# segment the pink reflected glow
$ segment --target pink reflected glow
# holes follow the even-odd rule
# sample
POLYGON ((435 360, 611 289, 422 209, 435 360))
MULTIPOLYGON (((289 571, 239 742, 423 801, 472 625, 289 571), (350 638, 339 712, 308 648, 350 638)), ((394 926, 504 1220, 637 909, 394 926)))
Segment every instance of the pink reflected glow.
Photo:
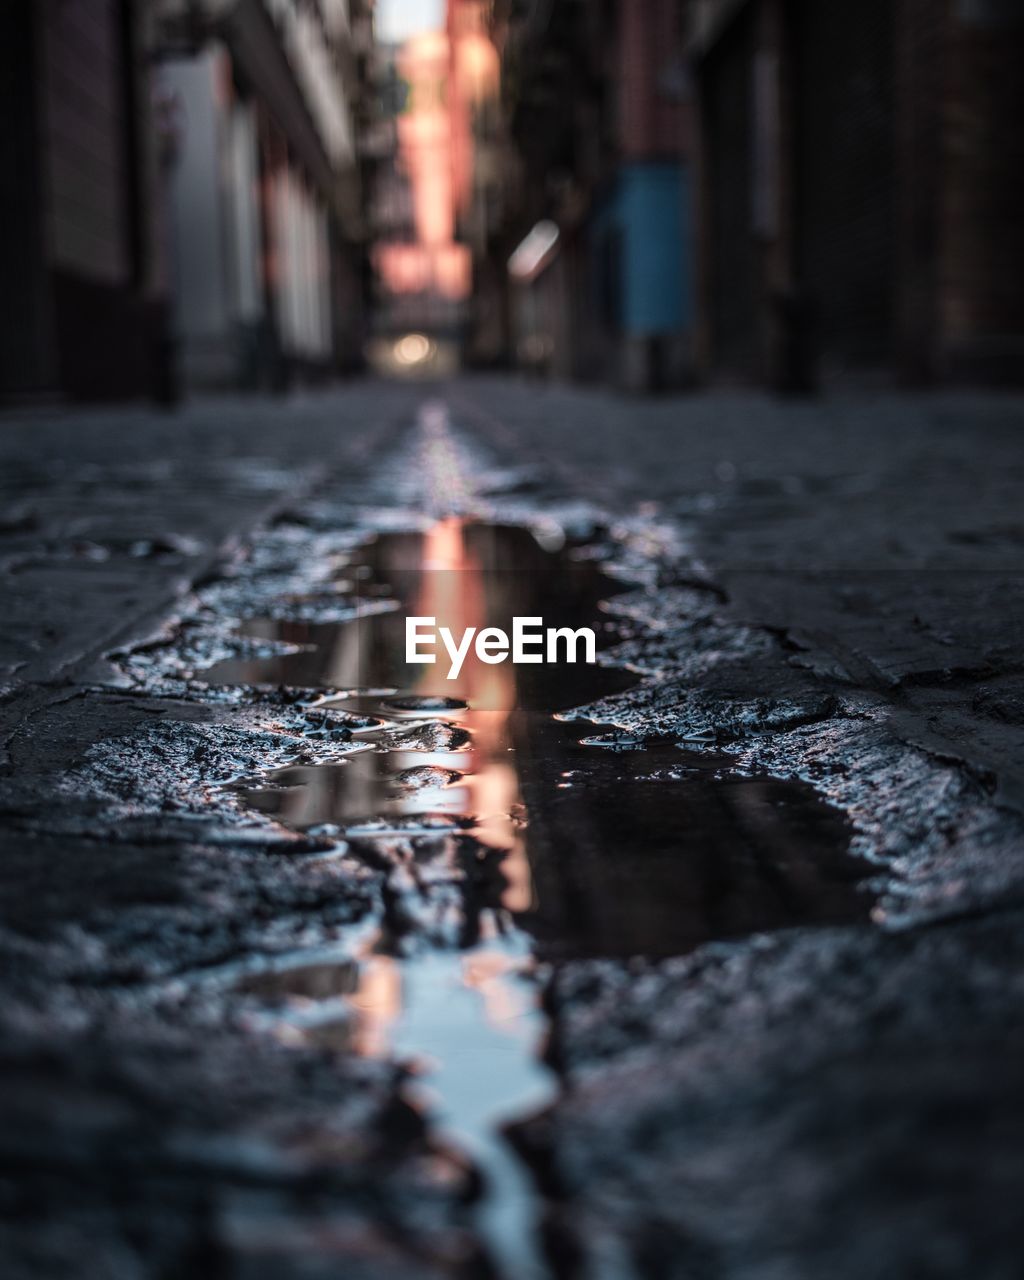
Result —
POLYGON ((415 238, 412 242, 379 244, 374 255, 375 267, 385 288, 394 295, 434 292, 451 301, 465 300, 471 290, 471 257, 468 248, 456 241, 456 211, 464 212, 472 200, 475 115, 499 95, 500 65, 496 49, 486 34, 486 7, 477 0, 449 0, 447 32, 437 31, 416 35, 404 43, 397 59, 397 71, 408 86, 407 108, 397 120, 398 166, 407 175, 411 191, 415 238))
MULTIPOLYGON (((529 910, 533 900, 532 880, 521 826, 513 817, 520 807, 519 780, 510 749, 512 738, 510 721, 516 707, 515 667, 509 663, 494 665, 483 663, 471 652, 457 680, 446 691, 467 701, 471 710, 466 721, 472 732, 469 765, 458 785, 468 793, 467 810, 479 818, 476 836, 483 844, 509 850, 502 867, 508 881, 502 904, 513 913, 529 910)), ((426 571, 416 605, 418 615, 433 617, 459 635, 468 627, 485 625, 488 613, 483 567, 466 545, 464 520, 456 516, 438 522, 426 533, 422 562, 426 571)), ((416 692, 435 693, 436 675, 426 667, 416 692)))
POLYGON ((396 61, 399 73, 408 85, 408 107, 398 120, 399 163, 408 177, 412 195, 415 242, 378 245, 375 255, 375 266, 387 290, 395 295, 434 291, 448 300, 459 301, 468 296, 471 276, 467 247, 456 243, 452 155, 452 117, 449 103, 450 49, 448 38, 442 31, 416 36, 405 43, 396 61))

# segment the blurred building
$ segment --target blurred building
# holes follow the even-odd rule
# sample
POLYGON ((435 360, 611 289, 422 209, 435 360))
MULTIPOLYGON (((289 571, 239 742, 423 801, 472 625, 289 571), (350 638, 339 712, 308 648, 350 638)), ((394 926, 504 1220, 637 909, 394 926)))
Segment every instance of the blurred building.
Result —
POLYGON ((491 9, 491 31, 502 55, 503 100, 513 152, 500 227, 490 238, 512 264, 509 305, 515 356, 520 364, 576 378, 609 378, 628 388, 647 389, 679 385, 691 375, 693 335, 690 130, 689 84, 684 61, 679 0, 545 0, 498 0, 491 9))
POLYGON ((863 0, 855 5, 806 0, 699 0, 691 6, 690 48, 700 97, 700 365, 708 376, 767 381, 796 390, 830 377, 897 376, 913 380, 1000 380, 1024 377, 1024 151, 1024 7, 1016 0, 863 0))
POLYGON ((0 125, 2 232, 0 236, 0 276, 5 286, 0 330, 0 396, 169 396, 171 390, 166 301, 167 289, 159 212, 159 161, 146 58, 152 7, 141 0, 7 0, 0 16, 0 125))
POLYGON ((428 372, 440 357, 445 370, 453 367, 462 338, 470 287, 469 250, 456 239, 453 113, 449 37, 441 30, 418 34, 399 45, 380 43, 376 53, 376 109, 364 143, 375 164, 370 202, 375 282, 375 347, 381 367, 396 372, 388 353, 397 351, 400 363, 411 353, 430 352, 428 359, 419 353, 406 372, 428 372), (402 338, 411 334, 429 340, 403 344, 402 338))
POLYGON ((295 376, 310 377, 359 366, 365 335, 367 242, 357 141, 365 103, 367 61, 373 44, 369 0, 159 0, 157 91, 167 158, 165 173, 170 268, 178 367, 187 387, 282 386, 295 376))
POLYGON ((511 336, 509 323, 506 254, 502 232, 506 198, 514 171, 501 104, 500 57, 490 34, 491 6, 489 0, 448 0, 446 22, 449 45, 449 100, 451 112, 453 197, 457 238, 470 249, 472 277, 464 344, 464 358, 472 368, 503 367, 507 362, 511 336))

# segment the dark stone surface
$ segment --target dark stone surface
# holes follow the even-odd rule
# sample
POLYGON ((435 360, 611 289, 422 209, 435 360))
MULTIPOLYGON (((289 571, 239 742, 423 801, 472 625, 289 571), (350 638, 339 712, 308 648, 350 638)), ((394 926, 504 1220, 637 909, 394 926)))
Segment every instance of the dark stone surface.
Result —
MULTIPOLYGON (((641 673, 640 684, 591 708, 624 776, 671 774, 673 742, 736 775, 802 779, 850 823, 853 851, 874 866, 872 920, 706 944, 681 959, 560 961, 546 991, 563 1096, 515 1131, 541 1178, 560 1273, 601 1277, 1011 1277, 1019 1274, 1024 1062, 1020 943, 1024 888, 1021 595, 1024 580, 1019 399, 893 396, 795 405, 736 395, 637 403, 575 390, 471 380, 445 390, 470 443, 471 508, 506 522, 546 520, 577 533, 640 586, 614 600, 628 639, 608 658, 641 673)), ((225 786, 294 760, 340 760, 352 742, 346 727, 311 723, 303 693, 210 688, 194 673, 240 651, 234 620, 294 605, 303 619, 327 617, 320 565, 361 531, 443 511, 451 495, 428 493, 395 433, 412 420, 422 389, 366 386, 292 402, 200 404, 174 417, 99 411, 0 422, 0 667, 0 1041, 0 1248, 12 1277, 468 1276, 486 1273, 472 1219, 473 1175, 409 1105, 401 1069, 261 1023, 258 991, 240 989, 239 975, 336 947, 386 899, 413 935, 443 942, 472 891, 462 871, 406 903, 402 840, 372 858, 280 827, 225 786)))
POLYGON ((1024 1064, 1021 1006, 1021 915, 1014 913, 979 922, 891 937, 852 930, 783 934, 734 945, 720 945, 687 959, 623 969, 598 962, 562 970, 551 987, 555 1054, 568 1082, 566 1096, 549 1114, 531 1121, 516 1135, 550 1187, 555 1204, 550 1220, 567 1254, 583 1257, 599 1274, 677 1277, 1013 1276, 1020 1237, 1017 1189, 1024 1171, 1019 1081, 1024 1064))

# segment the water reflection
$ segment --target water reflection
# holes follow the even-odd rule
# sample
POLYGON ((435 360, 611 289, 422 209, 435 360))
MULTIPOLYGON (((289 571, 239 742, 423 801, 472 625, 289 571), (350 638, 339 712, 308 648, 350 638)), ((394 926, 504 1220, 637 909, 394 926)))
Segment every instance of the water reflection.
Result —
POLYGON ((365 613, 340 626, 250 620, 246 633, 303 646, 299 652, 262 660, 222 662, 204 675, 212 683, 266 683, 343 689, 393 687, 398 695, 327 697, 317 706, 413 724, 428 719, 447 723, 463 732, 434 752, 412 737, 407 749, 390 737, 382 748, 330 766, 295 766, 269 775, 267 787, 247 790, 249 802, 301 830, 333 823, 350 833, 411 832, 416 818, 456 817, 481 845, 504 852, 506 887, 500 905, 518 915, 534 907, 517 756, 524 714, 548 712, 632 679, 607 670, 576 667, 545 674, 542 668, 483 663, 471 648, 457 678, 447 680, 447 663, 412 665, 405 663, 405 616, 430 616, 457 636, 470 627, 496 626, 510 631, 514 615, 541 615, 549 625, 578 625, 581 614, 591 618, 602 590, 610 585, 589 562, 577 564, 551 556, 526 530, 492 528, 453 517, 438 522, 424 534, 390 534, 360 550, 344 571, 376 605, 384 591, 397 602, 395 611, 365 613))
POLYGON ((458 1146, 482 1174, 488 1192, 478 1209, 478 1228, 509 1276, 524 1280, 545 1275, 536 1229, 536 1192, 530 1177, 502 1138, 502 1125, 553 1100, 556 1083, 544 1063, 546 1025, 532 981, 532 942, 513 922, 535 907, 516 757, 517 716, 525 696, 512 665, 486 665, 471 651, 456 681, 446 680, 447 666, 405 665, 404 616, 431 616, 458 635, 468 627, 511 626, 511 617, 525 613, 537 586, 528 572, 536 545, 525 531, 494 531, 448 518, 424 534, 389 536, 366 548, 345 571, 376 605, 385 594, 399 605, 393 613, 370 612, 338 627, 251 621, 248 634, 286 640, 304 647, 288 656, 252 663, 224 663, 206 674, 212 682, 272 683, 340 689, 393 687, 398 694, 326 697, 317 708, 385 718, 388 732, 366 734, 376 747, 336 765, 281 769, 247 792, 248 801, 298 828, 336 826, 361 853, 405 874, 414 890, 458 884, 464 918, 462 951, 419 949, 399 960, 394 916, 354 954, 339 985, 305 974, 284 998, 278 1030, 371 1056, 393 1056, 418 1068, 412 1095, 430 1114, 434 1130, 458 1146), (307 993, 342 989, 343 1016, 310 1021, 307 993), (466 867, 476 877, 495 859, 503 872, 474 907, 466 867))
POLYGON ((388 893, 381 930, 345 960, 345 973, 333 984, 321 974, 303 972, 292 987, 264 983, 264 994, 282 998, 284 1033, 374 1056, 393 1055, 422 1067, 415 1090, 437 1127, 472 1157, 491 1189, 480 1210, 481 1228, 510 1275, 522 1280, 545 1274, 533 1231, 535 1189, 499 1135, 502 1123, 551 1101, 555 1081, 543 1064, 545 1024, 530 978, 535 955, 677 955, 713 938, 740 937, 753 931, 860 918, 867 906, 856 885, 866 869, 848 853, 849 829, 804 783, 718 775, 719 760, 685 754, 670 739, 642 751, 614 752, 586 744, 595 729, 558 721, 554 713, 632 685, 636 677, 604 666, 487 665, 471 649, 457 679, 448 681, 448 663, 409 666, 405 661, 405 617, 428 615, 455 634, 492 625, 510 632, 513 616, 542 617, 546 626, 595 626, 599 600, 615 587, 590 560, 545 547, 526 530, 490 527, 450 517, 423 534, 389 534, 356 552, 344 572, 374 607, 348 622, 330 626, 252 620, 246 632, 302 646, 281 657, 219 664, 204 675, 210 682, 287 685, 325 690, 316 713, 367 716, 358 736, 369 749, 335 764, 281 769, 245 791, 249 802, 299 829, 329 829, 348 842, 349 853, 385 870, 388 893), (457 918, 459 948, 419 946, 449 911, 457 918), (670 768, 652 768, 659 752, 670 768))
MULTIPOLYGON (((327 687, 322 709, 386 718, 392 730, 363 736, 376 748, 336 765, 285 769, 248 793, 250 802, 300 829, 333 823, 352 838, 426 837, 446 829, 504 856, 502 896, 481 898, 476 907, 510 911, 546 955, 675 955, 711 940, 804 924, 838 923, 865 917, 868 899, 857 889, 867 867, 848 853, 850 831, 844 819, 803 782, 721 775, 722 759, 681 751, 670 738, 641 752, 597 751, 593 726, 558 722, 554 713, 635 683, 635 676, 603 666, 483 664, 471 649, 457 679, 446 680, 448 664, 406 665, 404 617, 431 616, 458 636, 468 627, 497 626, 509 632, 514 615, 540 617, 550 626, 595 626, 601 598, 616 588, 592 561, 545 549, 527 530, 480 525, 450 517, 423 534, 386 535, 357 553, 344 574, 361 582, 376 611, 330 629, 255 622, 249 627, 316 647, 255 663, 221 664, 207 678, 327 687), (331 687, 397 688, 388 696, 329 696, 331 687), (383 592, 398 603, 394 612, 377 612, 383 592)), ((436 844, 407 847, 407 860, 457 870, 461 855, 449 848, 442 857, 436 844)))

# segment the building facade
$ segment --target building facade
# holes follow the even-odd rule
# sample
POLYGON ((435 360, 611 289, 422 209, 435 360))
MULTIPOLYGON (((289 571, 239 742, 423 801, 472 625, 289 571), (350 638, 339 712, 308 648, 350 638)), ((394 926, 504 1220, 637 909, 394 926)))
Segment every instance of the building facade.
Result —
POLYGON ((0 397, 8 399, 61 397, 172 396, 172 384, 163 234, 158 208, 159 164, 146 54, 151 31, 150 7, 136 0, 12 0, 4 6, 0 62, 0 122, 2 233, 0 237, 0 276, 4 280, 5 304, 0 325, 0 397))
POLYGON ((4 109, 0 114, 4 224, 0 255, 8 302, 0 335, 0 395, 5 397, 154 398, 169 401, 189 387, 277 387, 291 379, 360 367, 366 327, 368 252, 357 146, 372 33, 371 0, 13 0, 4 10, 4 39, 0 44, 4 109))
POLYGON ((207 0, 203 3, 163 0, 158 35, 157 91, 166 135, 165 183, 176 361, 185 386, 275 388, 292 381, 360 367, 365 336, 367 239, 357 139, 364 107, 366 68, 372 41, 369 6, 341 0, 207 0))
POLYGON ((420 32, 399 44, 380 44, 377 51, 377 112, 366 142, 374 157, 374 176, 370 201, 375 275, 375 350, 378 367, 390 373, 422 373, 453 370, 458 364, 470 288, 469 249, 456 238, 454 140, 450 42, 445 30, 420 32), (404 364, 410 351, 431 353, 404 364), (402 338, 413 335, 415 342, 403 345, 402 338), (398 366, 390 357, 399 352, 398 366))
POLYGON ((471 368, 501 368, 506 366, 510 340, 505 242, 501 233, 506 194, 514 177, 514 158, 508 143, 500 94, 500 60, 490 27, 492 7, 487 0, 447 0, 446 27, 449 45, 449 92, 452 138, 452 181, 456 234, 471 256, 472 287, 469 294, 463 348, 464 361, 471 368))
POLYGON ((707 377, 769 382, 783 389, 804 389, 835 379, 999 382, 1024 377, 1024 152, 1016 122, 1024 115, 1024 9, 1001 0, 865 0, 859 5, 826 5, 809 0, 698 0, 691 8, 689 44, 699 106, 700 235, 699 365, 707 377))
POLYGON ((601 0, 585 5, 556 0, 551 5, 533 6, 510 1, 495 7, 494 30, 502 55, 504 98, 518 179, 507 194, 502 248, 508 252, 540 222, 551 222, 558 228, 558 241, 540 263, 511 283, 513 346, 520 363, 579 379, 608 379, 636 391, 684 385, 692 373, 693 311, 691 115, 679 6, 675 0, 601 0))

